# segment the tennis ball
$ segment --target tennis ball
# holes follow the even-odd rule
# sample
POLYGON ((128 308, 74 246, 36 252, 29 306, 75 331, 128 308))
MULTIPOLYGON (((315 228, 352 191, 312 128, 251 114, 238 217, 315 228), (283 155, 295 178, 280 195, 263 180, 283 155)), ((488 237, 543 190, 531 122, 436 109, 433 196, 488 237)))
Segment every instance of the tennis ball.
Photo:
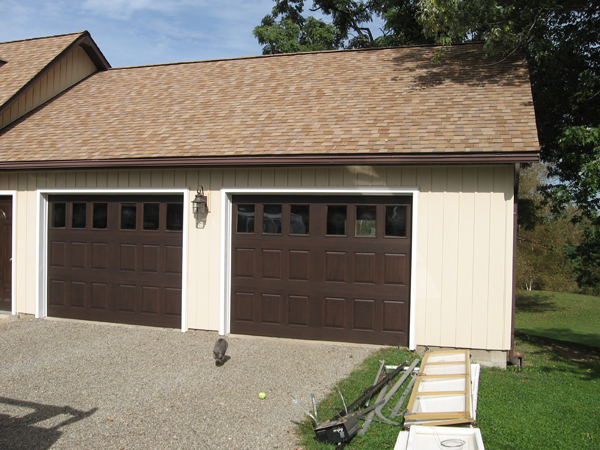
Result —
POLYGON ((260 392, 258 396, 260 400, 261 399, 265 399, 266 397, 266 393, 264 392, 260 392))

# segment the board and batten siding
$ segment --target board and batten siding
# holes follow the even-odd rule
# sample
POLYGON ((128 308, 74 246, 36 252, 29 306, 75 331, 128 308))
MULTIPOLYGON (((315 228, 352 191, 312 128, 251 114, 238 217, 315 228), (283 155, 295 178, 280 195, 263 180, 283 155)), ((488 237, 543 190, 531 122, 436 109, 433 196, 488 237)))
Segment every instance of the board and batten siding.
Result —
POLYGON ((71 51, 56 65, 51 69, 26 92, 22 97, 0 116, 0 129, 21 117, 93 73, 97 71, 97 68, 82 48, 78 46, 71 51))
POLYGON ((198 185, 203 185, 210 206, 205 224, 198 224, 192 213, 188 215, 187 327, 197 329, 218 330, 220 322, 221 272, 222 189, 295 187, 318 188, 354 187, 375 188, 419 188, 417 234, 413 255, 416 260, 416 298, 412 303, 415 308, 415 345, 503 350, 510 349, 513 235, 513 165, 489 166, 369 167, 185 169, 127 170, 96 170, 4 173, 0 174, 0 190, 17 190, 14 226, 16 236, 16 282, 13 291, 17 301, 17 312, 34 314, 36 310, 36 264, 38 251, 36 247, 37 189, 136 189, 181 188, 189 190, 190 199, 194 198, 198 185))

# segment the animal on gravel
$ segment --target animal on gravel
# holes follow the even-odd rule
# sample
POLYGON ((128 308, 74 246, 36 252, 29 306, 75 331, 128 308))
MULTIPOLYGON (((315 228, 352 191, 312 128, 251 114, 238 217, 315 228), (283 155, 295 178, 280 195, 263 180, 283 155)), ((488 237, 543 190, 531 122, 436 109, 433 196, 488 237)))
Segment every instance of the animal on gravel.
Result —
POLYGON ((213 354, 215 361, 216 366, 221 366, 231 358, 225 354, 227 350, 228 346, 228 342, 223 338, 219 338, 216 342, 213 350, 213 354))

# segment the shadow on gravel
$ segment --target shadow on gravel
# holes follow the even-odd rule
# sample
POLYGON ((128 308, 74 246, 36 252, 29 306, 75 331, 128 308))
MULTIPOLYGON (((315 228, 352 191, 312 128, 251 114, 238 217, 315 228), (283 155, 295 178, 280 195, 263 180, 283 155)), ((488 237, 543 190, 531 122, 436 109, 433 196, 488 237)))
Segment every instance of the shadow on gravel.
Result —
POLYGON ((93 415, 99 408, 94 408, 88 411, 80 411, 67 406, 55 406, 0 397, 0 406, 3 411, 8 411, 12 414, 0 413, 0 428, 2 432, 0 436, 0 448, 6 450, 28 449, 33 450, 46 450, 53 446, 63 434, 60 428, 81 420, 93 415))

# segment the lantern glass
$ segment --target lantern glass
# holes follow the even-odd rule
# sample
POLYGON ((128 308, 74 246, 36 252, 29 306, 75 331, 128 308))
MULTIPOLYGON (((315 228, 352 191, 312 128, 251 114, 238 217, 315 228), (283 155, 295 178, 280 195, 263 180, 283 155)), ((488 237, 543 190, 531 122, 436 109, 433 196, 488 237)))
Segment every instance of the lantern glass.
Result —
POLYGON ((207 211, 207 197, 198 193, 192 202, 193 204, 193 213, 196 214, 205 214, 207 211))

